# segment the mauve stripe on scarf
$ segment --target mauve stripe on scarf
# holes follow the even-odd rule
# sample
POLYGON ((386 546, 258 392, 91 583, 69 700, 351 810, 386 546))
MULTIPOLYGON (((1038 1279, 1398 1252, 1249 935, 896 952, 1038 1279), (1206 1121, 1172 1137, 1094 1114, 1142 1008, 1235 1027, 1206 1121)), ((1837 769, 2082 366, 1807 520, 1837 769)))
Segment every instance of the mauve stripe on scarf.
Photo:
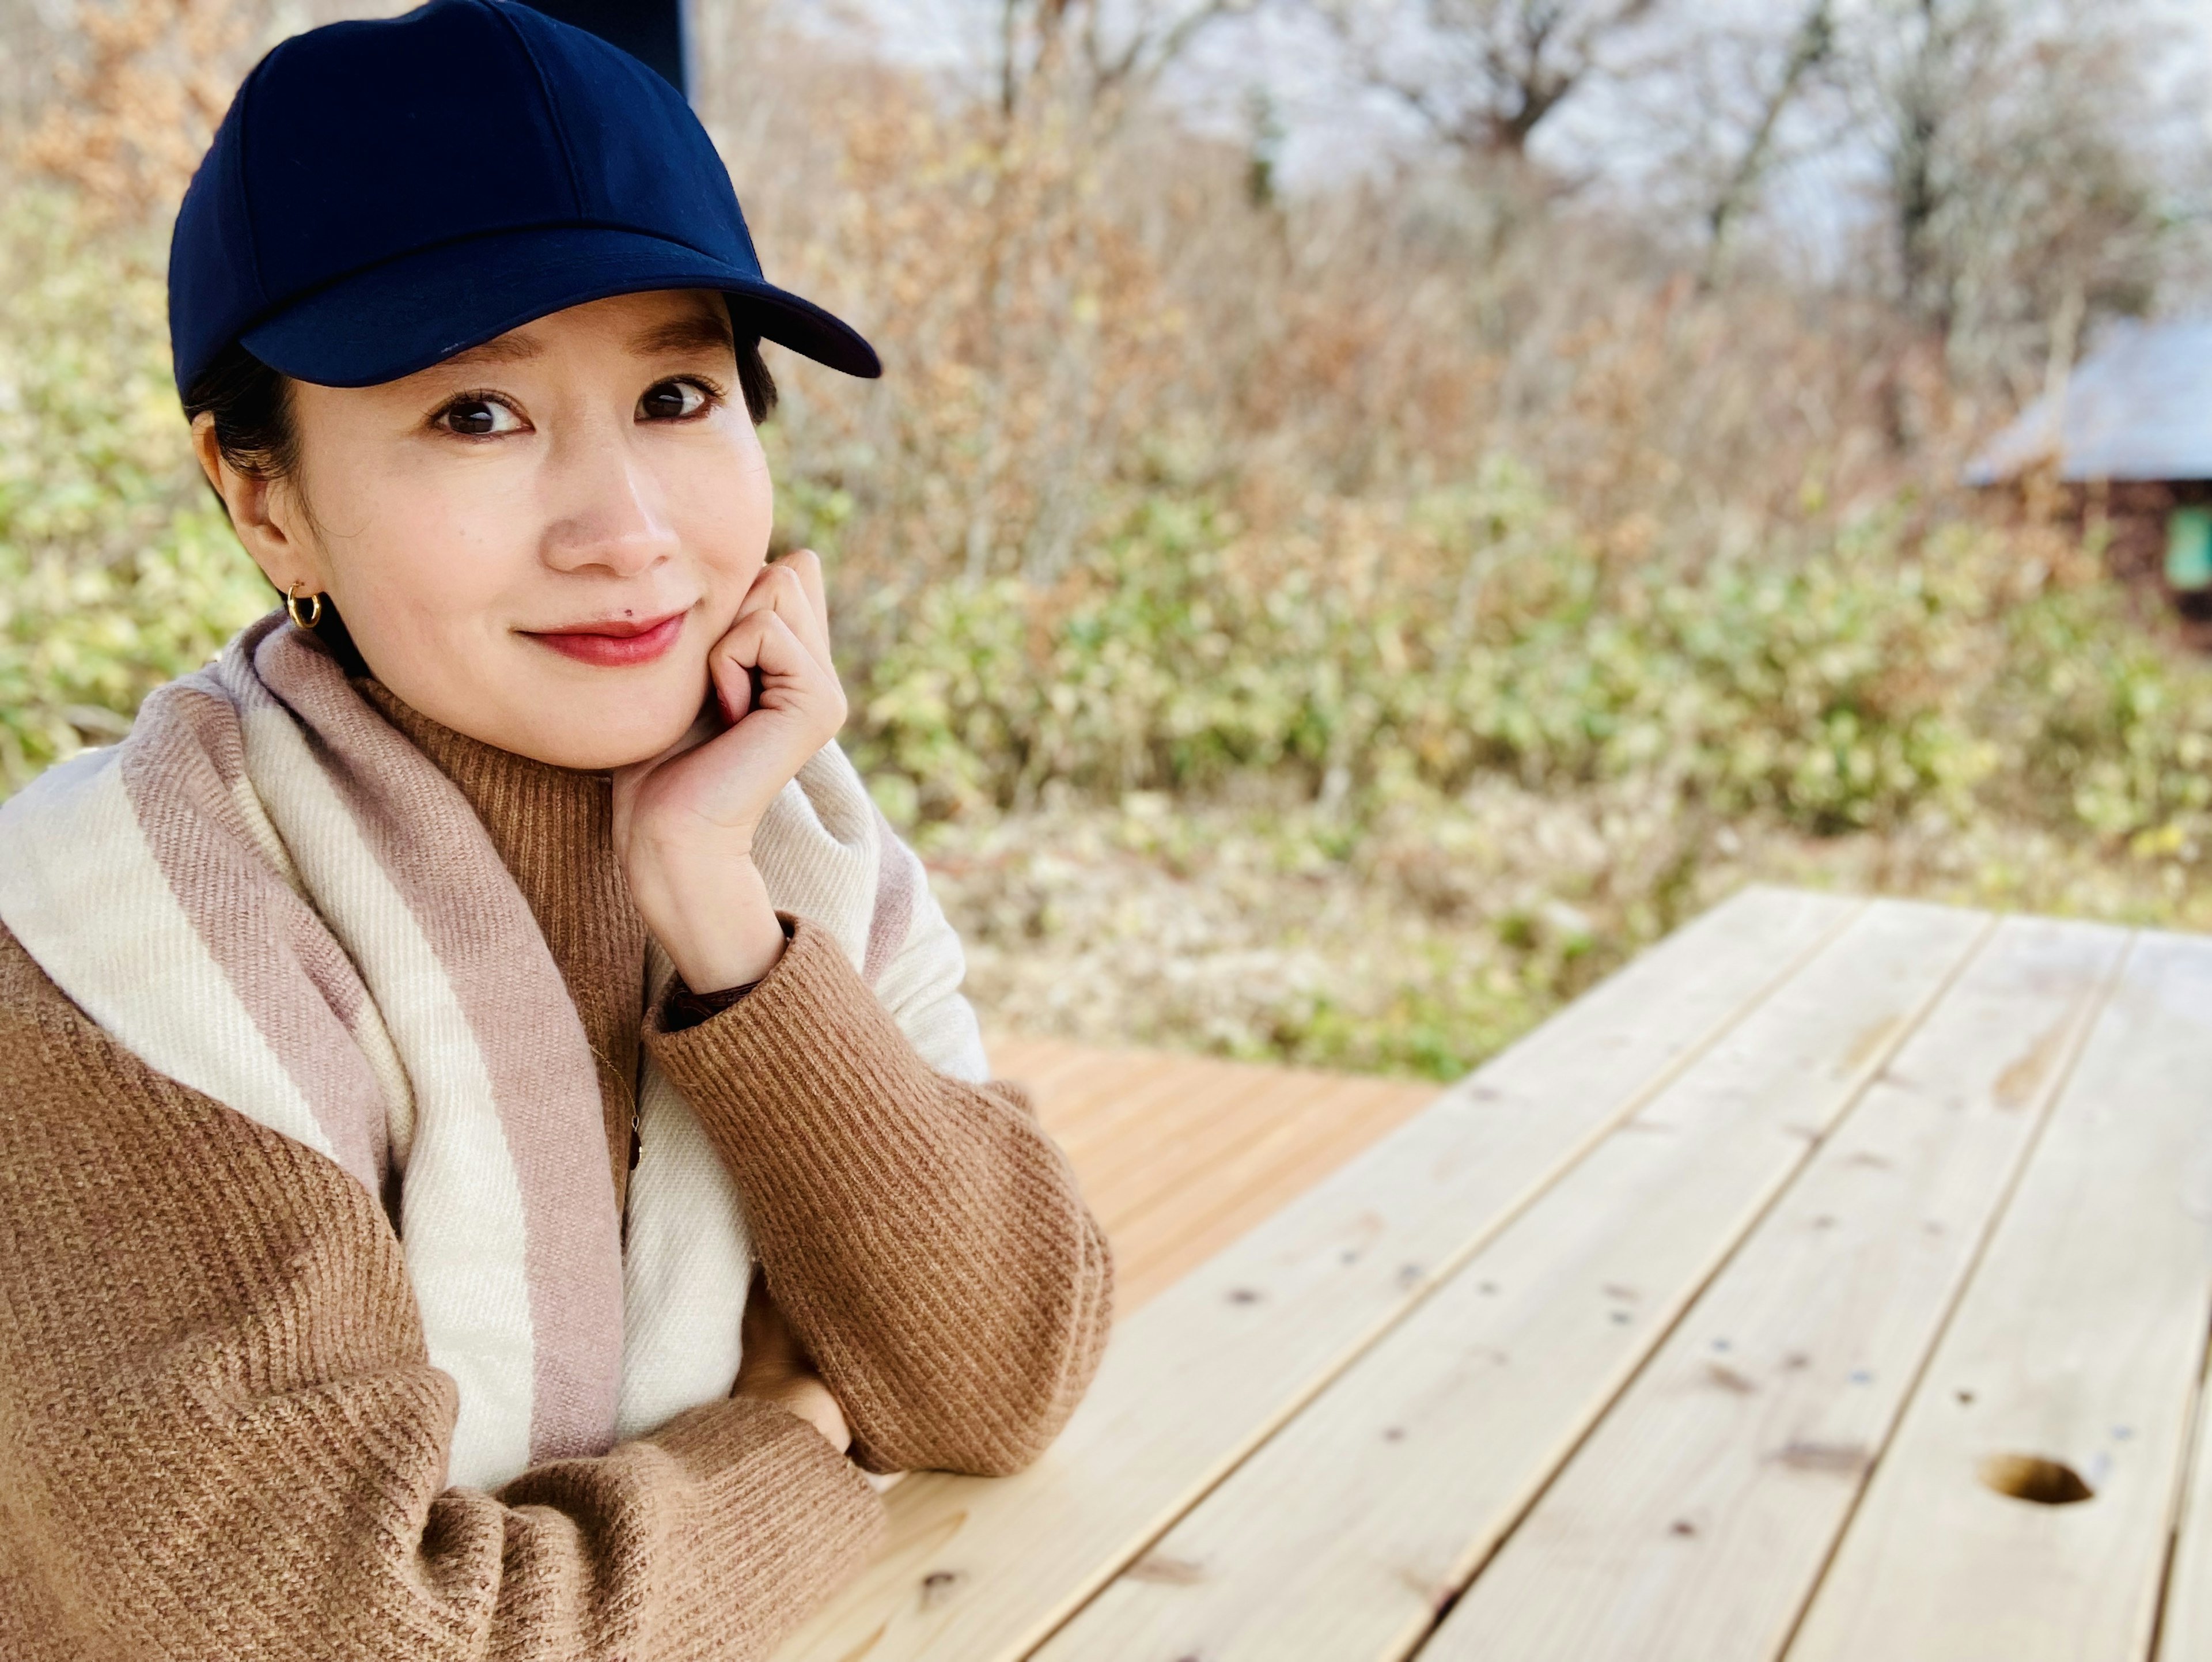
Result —
POLYGON ((145 722, 141 740, 119 751, 116 766, 149 850, 191 928, 234 989, 269 1049, 305 1099, 338 1164, 376 1193, 383 1181, 388 1157, 385 1094, 348 1028, 367 998, 354 969, 303 901, 246 852, 254 847, 217 766, 207 765, 235 723, 204 694, 182 691, 171 701, 170 720, 145 722))
POLYGON ((315 740, 325 770, 444 968, 482 1053, 522 1195, 526 1274, 536 1345, 531 1441, 532 1461, 602 1453, 610 1445, 620 1380, 623 1330, 619 1232, 592 1056, 565 985, 522 896, 460 792, 421 752, 362 701, 326 654, 282 630, 255 654, 264 683, 294 710, 315 740))
POLYGON ((878 850, 878 875, 862 969, 863 979, 872 987, 876 986, 906 941, 911 928, 915 909, 915 885, 921 880, 915 858, 898 837, 880 809, 875 814, 878 850))
POLYGON ((255 797, 247 774, 238 711, 220 685, 195 675, 151 696, 173 700, 163 717, 173 709, 185 734, 167 733, 166 723, 149 724, 173 746, 187 767, 198 766, 180 741, 188 734, 197 744, 222 787, 221 808, 212 793, 202 792, 200 806, 220 832, 270 857, 274 878, 295 899, 283 908, 287 934, 299 963, 339 1022, 350 1028, 372 1005, 357 969, 307 902, 289 851, 255 797))

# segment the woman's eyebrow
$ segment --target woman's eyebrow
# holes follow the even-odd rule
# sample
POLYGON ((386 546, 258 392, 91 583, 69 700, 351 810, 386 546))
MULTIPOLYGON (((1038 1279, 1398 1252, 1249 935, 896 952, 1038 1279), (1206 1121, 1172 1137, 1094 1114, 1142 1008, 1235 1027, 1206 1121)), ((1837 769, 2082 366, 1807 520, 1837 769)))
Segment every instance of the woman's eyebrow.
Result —
POLYGON ((525 333, 513 332, 495 338, 443 360, 441 366, 465 367, 474 364, 516 362, 536 358, 542 354, 542 347, 536 339, 525 333))
POLYGON ((678 352, 716 350, 734 350, 734 336, 726 319, 706 314, 696 314, 655 325, 632 337, 629 349, 635 356, 658 356, 678 352))

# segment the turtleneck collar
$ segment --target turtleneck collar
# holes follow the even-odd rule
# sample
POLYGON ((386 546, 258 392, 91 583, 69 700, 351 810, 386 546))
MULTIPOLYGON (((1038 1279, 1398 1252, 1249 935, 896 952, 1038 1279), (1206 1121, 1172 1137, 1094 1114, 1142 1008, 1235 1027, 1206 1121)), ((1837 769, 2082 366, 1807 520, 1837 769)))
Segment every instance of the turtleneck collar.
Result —
POLYGON ((646 928, 633 904, 614 846, 611 775, 605 771, 569 770, 530 758, 460 734, 421 714, 372 677, 352 680, 367 700, 452 780, 483 824, 500 857, 518 884, 564 977, 599 1063, 611 1162, 618 1198, 626 1186, 629 1133, 645 993, 646 928))

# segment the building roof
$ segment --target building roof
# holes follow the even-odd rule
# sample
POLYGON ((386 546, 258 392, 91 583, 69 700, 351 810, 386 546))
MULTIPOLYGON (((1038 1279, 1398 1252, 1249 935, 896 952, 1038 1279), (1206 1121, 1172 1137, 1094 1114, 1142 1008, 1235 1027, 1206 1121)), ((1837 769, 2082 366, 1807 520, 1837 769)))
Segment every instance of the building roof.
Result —
POLYGON ((2039 464, 2056 459, 2062 481, 2127 480, 2212 481, 2212 320, 2119 325, 2102 345, 2075 368, 2055 402, 2049 393, 2038 399, 1993 438, 1965 470, 1966 483, 1981 486, 2008 480, 2039 464))

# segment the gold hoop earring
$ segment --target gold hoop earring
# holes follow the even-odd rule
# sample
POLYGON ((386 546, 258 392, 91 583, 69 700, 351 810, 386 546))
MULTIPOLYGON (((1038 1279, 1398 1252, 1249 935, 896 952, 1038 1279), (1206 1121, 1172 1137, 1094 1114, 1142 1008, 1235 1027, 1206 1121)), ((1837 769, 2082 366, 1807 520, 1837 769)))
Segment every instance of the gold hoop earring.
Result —
POLYGON ((291 622, 296 627, 311 631, 319 625, 323 612, 323 600, 319 591, 307 597, 309 607, 308 614, 303 618, 300 607, 300 598, 297 593, 301 585, 295 581, 286 591, 285 606, 291 622))

